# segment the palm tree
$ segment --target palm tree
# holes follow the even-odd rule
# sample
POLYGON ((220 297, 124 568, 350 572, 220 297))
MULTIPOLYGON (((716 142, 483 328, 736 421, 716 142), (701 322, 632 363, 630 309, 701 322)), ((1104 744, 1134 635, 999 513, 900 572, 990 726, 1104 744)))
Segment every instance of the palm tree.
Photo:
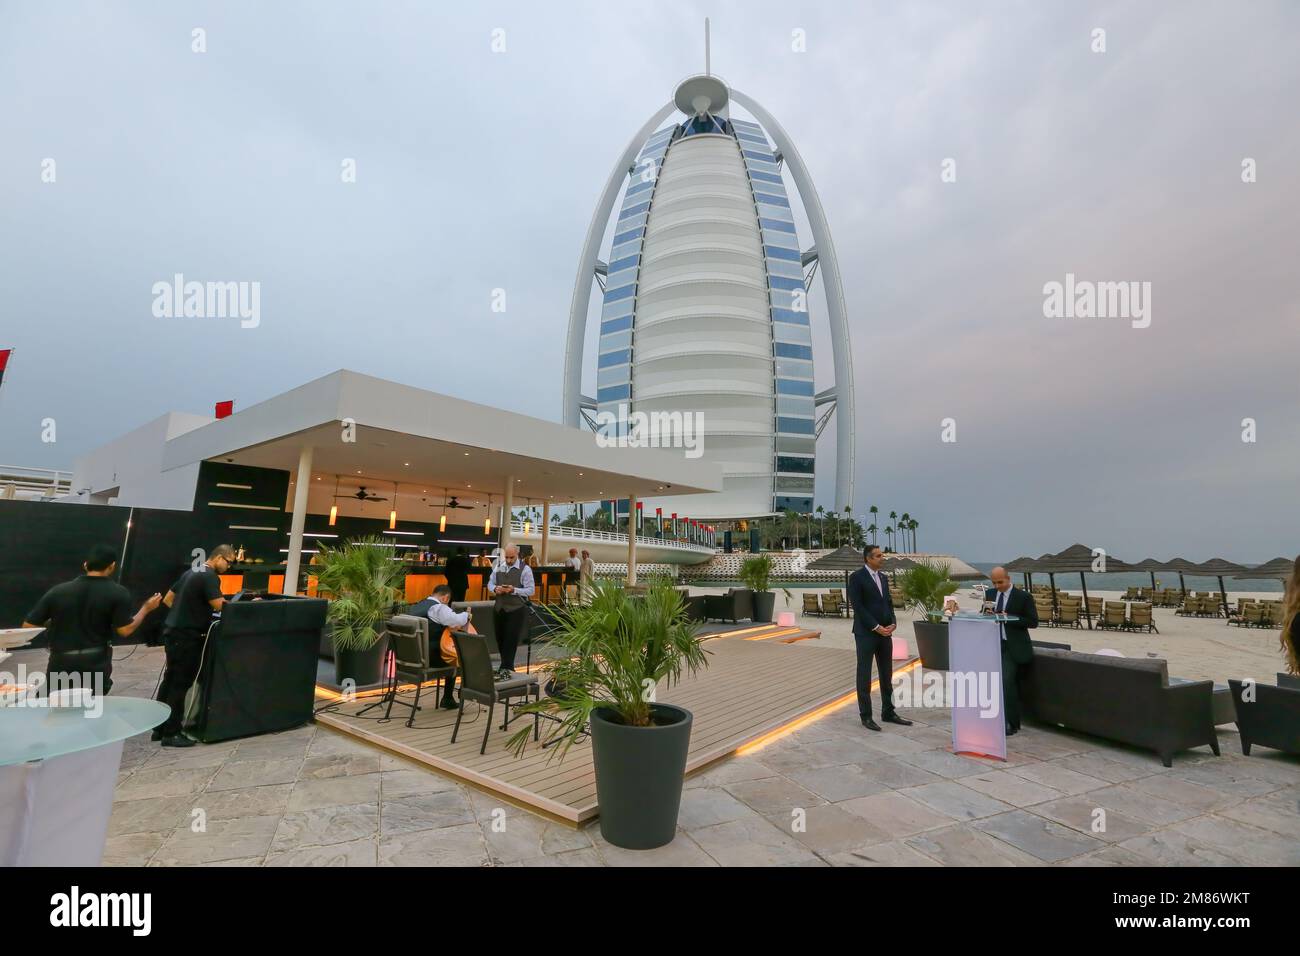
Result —
MULTIPOLYGON (((873 523, 878 519, 879 510, 877 506, 873 505, 868 509, 872 517, 871 516, 871 520, 873 523)), ((873 544, 875 543, 875 539, 873 537, 873 544)))
POLYGON ((824 534, 824 520, 825 512, 823 506, 819 505, 816 508, 816 513, 820 522, 819 537, 819 546, 824 546, 825 535, 824 534))
POLYGON ((876 524, 872 523, 867 527, 866 531, 871 534, 872 539, 872 543, 875 544, 876 540, 876 536, 879 529, 876 524))
POLYGON ((903 546, 905 550, 910 550, 910 545, 908 542, 906 533, 910 522, 910 515, 904 511, 900 517, 899 526, 903 533, 903 546))
POLYGON ((918 526, 918 523, 916 519, 912 519, 910 523, 910 527, 912 531, 912 553, 919 553, 915 533, 918 526))
POLYGON ((893 550, 892 545, 892 536, 895 530, 892 525, 887 525, 884 531, 887 541, 886 550, 893 550))

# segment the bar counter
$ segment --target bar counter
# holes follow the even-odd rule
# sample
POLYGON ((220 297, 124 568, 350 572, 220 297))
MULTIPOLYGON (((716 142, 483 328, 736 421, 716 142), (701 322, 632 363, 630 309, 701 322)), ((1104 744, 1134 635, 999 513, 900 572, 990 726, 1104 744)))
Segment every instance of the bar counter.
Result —
MULTIPOLYGON (((246 563, 231 566, 228 573, 220 576, 223 594, 229 595, 242 590, 255 590, 282 594, 286 565, 246 563)), ((438 585, 446 583, 445 564, 419 563, 406 563, 401 566, 404 572, 404 603, 413 604, 429 596, 438 585)), ((533 568, 536 591, 533 601, 544 604, 565 602, 565 585, 577 586, 579 573, 561 565, 552 565, 533 568)), ((472 601, 490 599, 485 589, 491 573, 491 567, 470 567, 466 600, 472 601)), ((316 596, 316 581, 309 564, 301 570, 307 576, 306 589, 308 596, 316 596)))

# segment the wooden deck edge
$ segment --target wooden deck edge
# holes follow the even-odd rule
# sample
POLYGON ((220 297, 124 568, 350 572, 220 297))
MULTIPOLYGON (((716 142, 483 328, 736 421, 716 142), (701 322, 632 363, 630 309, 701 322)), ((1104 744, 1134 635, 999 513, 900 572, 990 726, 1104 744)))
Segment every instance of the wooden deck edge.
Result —
POLYGON ((350 724, 345 719, 328 714, 316 714, 316 722, 346 735, 360 739, 381 749, 429 767, 443 774, 497 796, 518 807, 539 813, 555 822, 567 824, 576 828, 595 815, 594 805, 590 813, 584 813, 587 808, 573 808, 518 788, 497 779, 350 724))

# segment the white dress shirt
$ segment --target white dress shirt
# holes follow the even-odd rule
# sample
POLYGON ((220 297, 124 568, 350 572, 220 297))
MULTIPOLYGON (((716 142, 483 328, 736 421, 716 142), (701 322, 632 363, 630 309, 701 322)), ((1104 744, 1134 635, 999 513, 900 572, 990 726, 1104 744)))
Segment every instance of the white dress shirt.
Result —
POLYGON ((435 600, 428 609, 427 615, 431 622, 442 628, 450 627, 454 630, 463 630, 470 618, 470 611, 458 612, 454 611, 448 604, 435 600))

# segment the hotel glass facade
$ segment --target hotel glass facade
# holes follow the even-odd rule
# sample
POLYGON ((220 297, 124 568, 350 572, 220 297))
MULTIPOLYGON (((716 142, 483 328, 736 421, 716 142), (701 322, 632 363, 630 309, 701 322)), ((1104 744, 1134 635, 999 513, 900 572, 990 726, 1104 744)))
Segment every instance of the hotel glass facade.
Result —
POLYGON ((650 501, 646 506, 713 519, 751 517, 787 508, 804 513, 812 511, 816 440, 812 347, 799 240, 777 156, 763 129, 754 123, 706 113, 656 130, 643 144, 631 169, 614 228, 602 306, 597 365, 596 408, 622 422, 627 411, 699 413, 705 458, 723 465, 725 490, 717 495, 650 501))

